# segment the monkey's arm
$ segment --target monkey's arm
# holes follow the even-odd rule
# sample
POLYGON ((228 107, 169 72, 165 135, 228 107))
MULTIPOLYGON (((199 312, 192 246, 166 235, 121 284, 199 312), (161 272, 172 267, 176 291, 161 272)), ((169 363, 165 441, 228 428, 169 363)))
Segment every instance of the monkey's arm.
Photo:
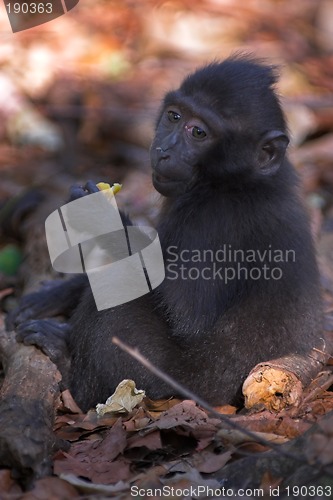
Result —
POLYGON ((88 283, 86 275, 77 275, 71 279, 63 281, 61 280, 46 282, 39 291, 23 296, 18 305, 14 310, 9 313, 6 319, 6 328, 8 331, 13 329, 20 324, 31 319, 50 317, 61 315, 69 316, 78 304, 80 298, 88 283))
MULTIPOLYGON (((11 330, 20 324, 30 319, 47 318, 53 317, 59 315, 69 316, 77 306, 83 292, 88 284, 88 280, 86 275, 78 275, 67 281, 59 280, 45 283, 43 287, 37 292, 26 295, 20 301, 19 305, 6 317, 6 326, 7 330, 11 330)), ((75 185, 71 186, 68 202, 79 199, 93 193, 100 192, 94 181, 88 181, 84 186, 75 185)), ((127 216, 120 212, 121 217, 124 225, 131 225, 131 222, 127 216)), ((84 213, 82 218, 84 221, 84 213)))

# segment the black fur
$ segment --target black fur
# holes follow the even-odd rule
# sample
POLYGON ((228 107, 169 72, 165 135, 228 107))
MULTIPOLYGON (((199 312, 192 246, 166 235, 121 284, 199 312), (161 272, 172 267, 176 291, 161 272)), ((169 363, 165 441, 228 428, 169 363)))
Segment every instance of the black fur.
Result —
POLYGON ((297 174, 284 155, 288 142, 286 124, 273 87, 276 81, 275 70, 245 58, 235 58, 208 66, 187 77, 178 90, 167 95, 160 113, 151 152, 154 186, 166 196, 161 213, 158 230, 165 258, 166 280, 150 294, 118 307, 98 312, 88 286, 70 321, 69 350, 71 354, 70 386, 79 404, 85 409, 107 398, 122 379, 131 378, 153 398, 171 395, 172 390, 111 343, 112 336, 117 335, 179 381, 214 405, 239 401, 242 383, 249 372, 257 363, 292 353, 306 353, 319 342, 321 327, 321 303, 315 255, 308 220, 299 196, 297 174), (245 274, 265 265, 282 269, 282 279, 246 279, 245 274), (204 255, 205 250, 221 257, 221 248, 226 250, 226 261, 186 262, 190 255, 204 255), (295 259, 277 263, 269 261, 268 250, 294 251, 295 259), (238 271, 239 265, 243 270, 238 278, 227 282, 217 274, 213 280, 215 267, 238 271), (259 251, 263 261, 242 262, 241 251, 259 251), (189 280, 192 266, 201 277, 189 280), (235 258, 228 257, 228 249, 240 251, 235 258), (183 271, 183 279, 173 277, 183 271), (173 262, 182 255, 184 259, 173 262))

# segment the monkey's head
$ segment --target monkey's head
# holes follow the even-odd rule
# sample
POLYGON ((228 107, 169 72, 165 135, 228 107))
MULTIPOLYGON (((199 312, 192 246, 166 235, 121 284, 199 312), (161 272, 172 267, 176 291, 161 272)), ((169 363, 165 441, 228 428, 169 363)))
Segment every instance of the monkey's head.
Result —
POLYGON ((218 186, 229 185, 236 187, 268 180, 278 174, 284 164, 285 151, 289 142, 284 117, 273 87, 277 80, 274 68, 263 65, 246 57, 234 57, 220 63, 213 63, 197 71, 186 78, 178 90, 170 92, 165 97, 157 123, 156 134, 151 147, 151 158, 154 186, 163 196, 177 196, 199 186, 207 184, 218 186))

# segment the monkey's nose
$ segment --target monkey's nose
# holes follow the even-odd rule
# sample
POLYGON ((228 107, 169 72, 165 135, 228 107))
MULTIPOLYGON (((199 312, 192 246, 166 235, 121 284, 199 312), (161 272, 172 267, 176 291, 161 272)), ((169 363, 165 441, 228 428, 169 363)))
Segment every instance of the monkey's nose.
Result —
POLYGON ((161 147, 156 147, 156 151, 159 159, 168 159, 170 156, 167 151, 166 151, 161 147))

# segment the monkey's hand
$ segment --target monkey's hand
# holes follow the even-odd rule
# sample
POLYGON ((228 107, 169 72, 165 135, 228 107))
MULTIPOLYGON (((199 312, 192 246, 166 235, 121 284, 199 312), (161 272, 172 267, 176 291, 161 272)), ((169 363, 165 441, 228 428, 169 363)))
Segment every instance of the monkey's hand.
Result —
MULTIPOLYGON (((111 186, 110 184, 103 182, 96 184, 92 181, 88 180, 84 186, 76 185, 71 186, 69 198, 69 202, 79 199, 88 195, 111 189, 113 196, 120 191, 122 187, 122 185, 118 183, 115 183, 111 186)), ((84 210, 84 207, 82 207, 79 214, 75 220, 71 219, 72 224, 75 228, 79 229, 81 224, 83 231, 85 228, 85 223, 86 217, 92 218, 91 207, 88 207, 89 212, 85 214, 81 210, 84 210)), ((127 214, 126 214, 119 209, 119 213, 122 220, 124 226, 131 226, 132 223, 127 214)), ((95 221, 98 223, 98 220, 95 221)))
POLYGON ((52 319, 47 319, 43 320, 35 320, 27 321, 18 326, 17 331, 16 340, 27 345, 34 345, 44 352, 58 368, 61 373, 63 378, 63 382, 65 382, 68 375, 69 365, 68 339, 71 329, 70 325, 66 323, 62 323, 52 319))
POLYGON ((76 185, 71 186, 69 196, 69 202, 79 199, 90 194, 96 193, 100 191, 96 184, 92 181, 88 180, 84 186, 74 184, 76 185))
POLYGON ((120 191, 122 187, 122 185, 118 183, 114 183, 112 186, 109 184, 104 182, 100 182, 97 184, 90 180, 88 180, 84 186, 76 185, 71 186, 70 191, 69 201, 73 201, 88 195, 91 194, 106 190, 111 189, 114 195, 120 191))

